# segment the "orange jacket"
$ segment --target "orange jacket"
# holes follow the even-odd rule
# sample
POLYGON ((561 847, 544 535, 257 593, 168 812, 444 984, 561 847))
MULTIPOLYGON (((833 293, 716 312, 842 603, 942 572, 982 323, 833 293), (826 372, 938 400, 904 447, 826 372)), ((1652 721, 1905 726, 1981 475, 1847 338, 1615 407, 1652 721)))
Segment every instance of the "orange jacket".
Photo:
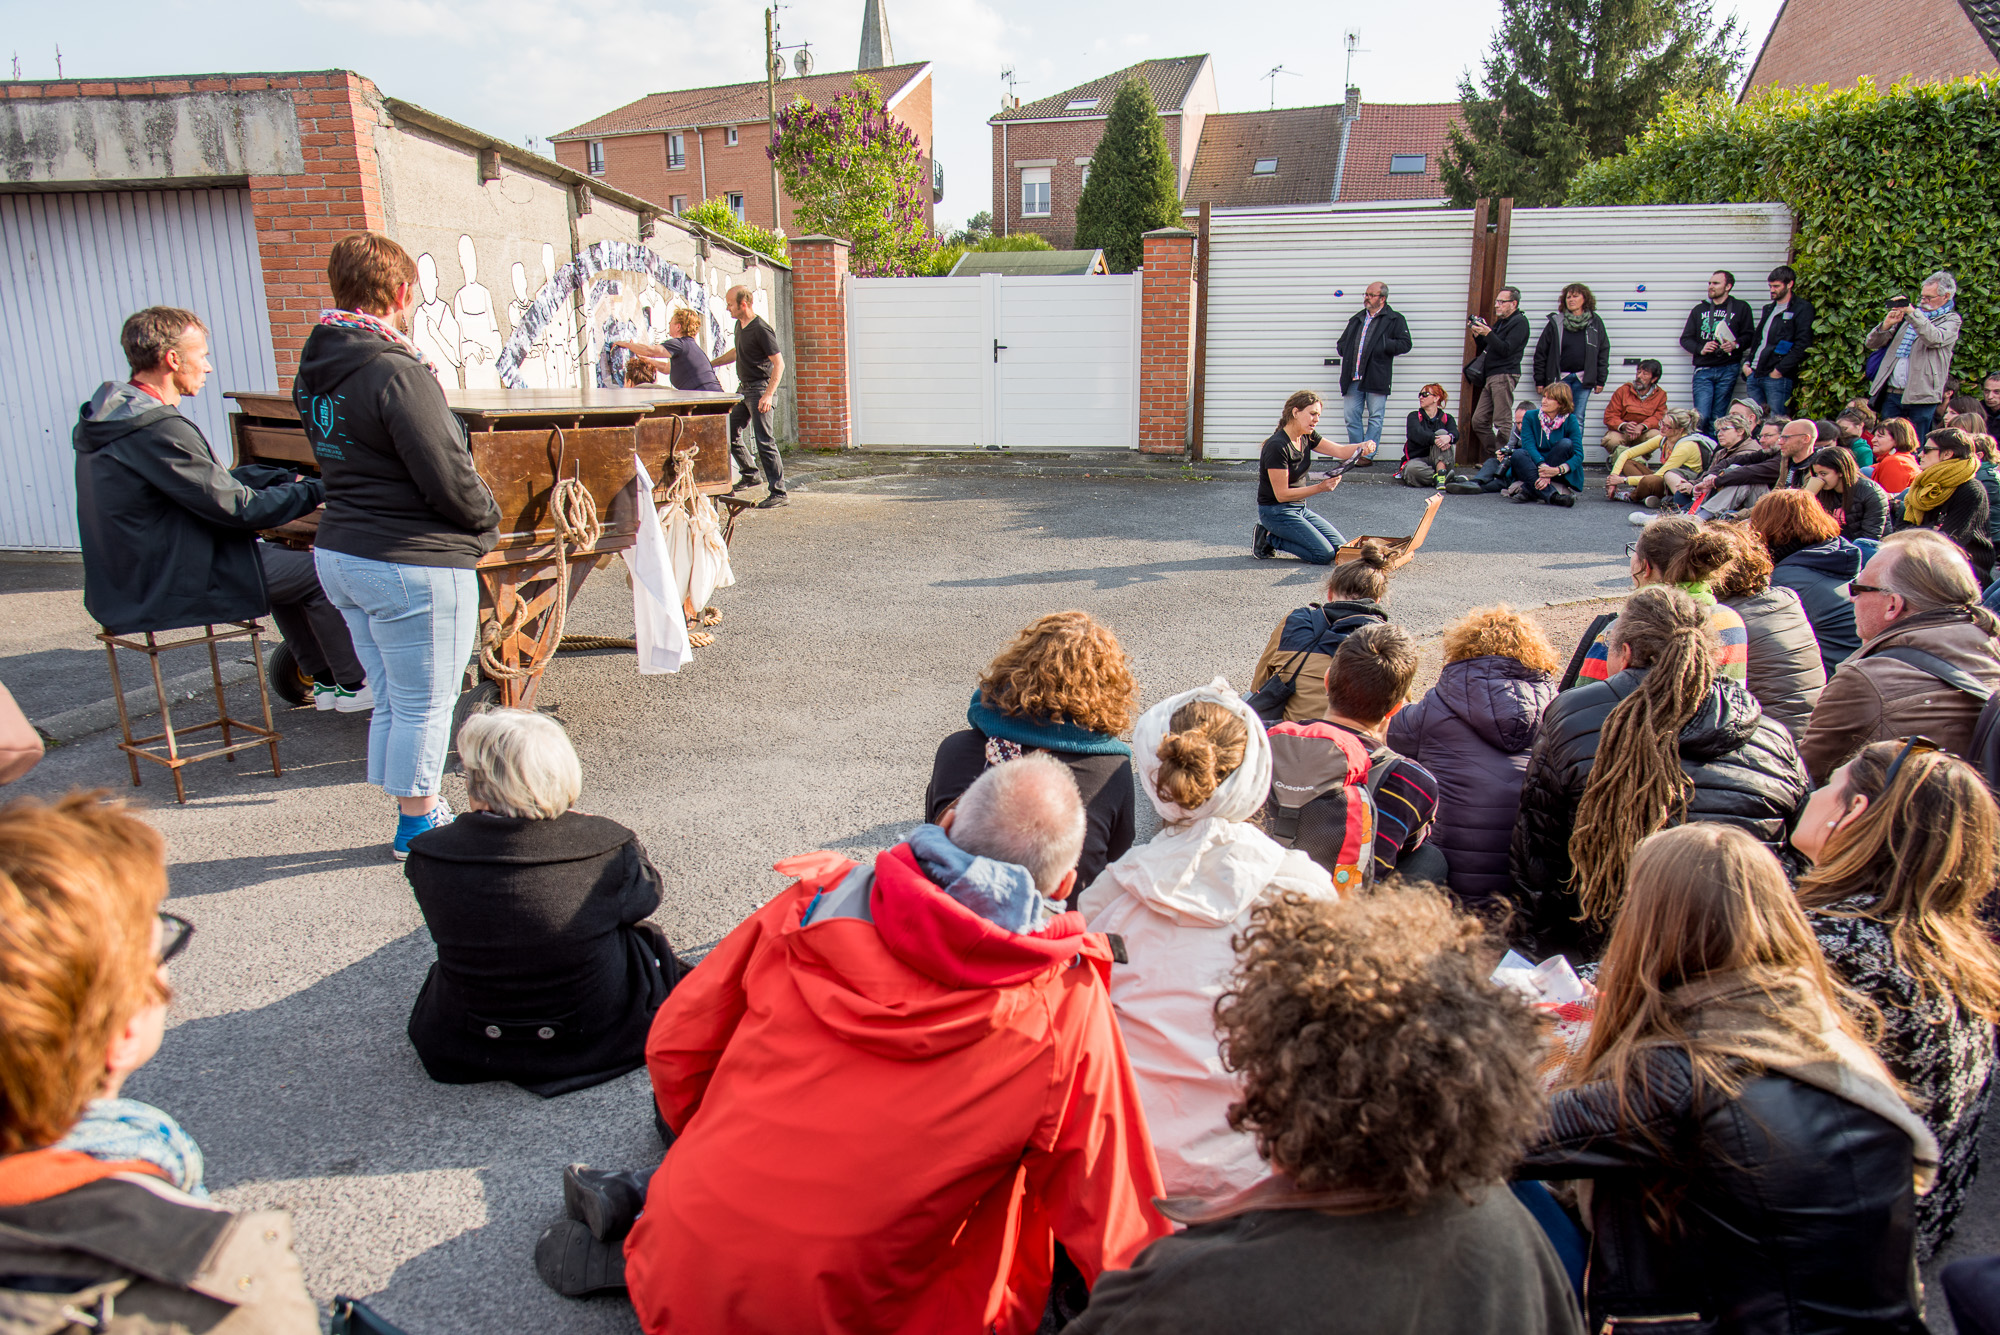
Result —
POLYGON ((975 915, 932 885, 905 844, 877 856, 865 909, 834 917, 852 861, 823 851, 776 864, 797 882, 745 921, 681 982, 655 1016, 647 1061, 661 1113, 679 1136, 650 1185, 645 1210, 626 1242, 626 1280, 644 1331, 659 1332, 1032 1332, 1046 1305, 1054 1239, 1060 1239, 1087 1279, 1123 1267, 1171 1227, 1150 1205, 1161 1188, 1133 1077, 1107 995, 1108 948, 1069 912, 1035 935, 1014 935, 975 915))
POLYGON ((1616 429, 1630 422, 1640 423, 1648 431, 1658 430, 1669 405, 1664 389, 1656 385, 1652 393, 1641 398, 1631 381, 1618 386, 1604 410, 1603 421, 1607 428, 1616 429))

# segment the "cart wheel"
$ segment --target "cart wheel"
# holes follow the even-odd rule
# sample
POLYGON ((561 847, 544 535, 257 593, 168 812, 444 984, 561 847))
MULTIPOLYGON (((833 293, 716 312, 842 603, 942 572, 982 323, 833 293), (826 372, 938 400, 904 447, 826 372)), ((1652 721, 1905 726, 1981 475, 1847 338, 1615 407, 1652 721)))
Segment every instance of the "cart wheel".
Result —
POLYGON ((498 702, 500 694, 499 684, 491 679, 482 679, 473 688, 462 693, 454 710, 452 725, 451 750, 456 753, 456 741, 459 730, 469 718, 498 702))
POLYGON ((300 670, 293 651, 287 642, 280 640, 268 658, 266 675, 270 689, 291 706, 306 704, 311 700, 314 682, 300 670))

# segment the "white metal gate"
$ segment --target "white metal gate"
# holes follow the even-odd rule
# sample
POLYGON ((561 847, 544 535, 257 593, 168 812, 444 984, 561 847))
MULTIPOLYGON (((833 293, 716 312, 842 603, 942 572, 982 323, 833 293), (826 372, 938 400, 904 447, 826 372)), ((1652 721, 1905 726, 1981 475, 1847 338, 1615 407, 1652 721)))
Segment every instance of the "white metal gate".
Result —
POLYGON ((1025 276, 987 274, 960 278, 858 278, 849 283, 848 330, 856 445, 1043 448, 1137 447, 1139 280, 1135 275, 1025 276))
POLYGON ((0 478, 0 549, 75 550, 78 545, 71 436, 79 407, 101 382, 127 374, 117 336, 127 315, 152 304, 191 308, 209 326, 214 370, 203 393, 181 404, 221 456, 227 457, 227 407, 222 388, 277 387, 276 369, 248 190, 247 189, 0 194, 0 478))

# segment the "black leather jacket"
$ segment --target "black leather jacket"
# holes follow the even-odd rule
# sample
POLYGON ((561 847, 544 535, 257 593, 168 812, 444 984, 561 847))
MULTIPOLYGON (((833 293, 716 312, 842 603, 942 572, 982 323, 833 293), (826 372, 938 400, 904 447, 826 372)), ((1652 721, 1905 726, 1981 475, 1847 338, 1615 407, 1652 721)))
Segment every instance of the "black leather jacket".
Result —
POLYGON ((1548 1123, 1518 1176, 1591 1180, 1592 1237, 1585 1296, 1588 1330, 1601 1330, 1606 1318, 1699 1314, 1700 1324, 1672 1327, 1714 1335, 1919 1335, 1925 1328, 1919 1315, 1914 1250, 1913 1146, 1905 1130, 1838 1096, 1778 1074, 1752 1075, 1733 1099, 1711 1089, 1695 1097, 1688 1057, 1678 1050, 1659 1050, 1649 1057, 1644 1091, 1635 1090, 1630 1119, 1621 1119, 1617 1096, 1607 1082, 1572 1088, 1553 1097, 1548 1123), (1665 1232, 1647 1222, 1647 1190, 1672 1192, 1665 1232))

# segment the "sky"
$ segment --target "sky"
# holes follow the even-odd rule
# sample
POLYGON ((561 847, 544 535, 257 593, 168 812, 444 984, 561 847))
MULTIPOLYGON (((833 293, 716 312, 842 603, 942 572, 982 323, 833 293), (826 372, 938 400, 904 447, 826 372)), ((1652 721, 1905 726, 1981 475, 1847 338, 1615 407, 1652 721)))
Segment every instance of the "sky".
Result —
MULTIPOLYGON (((13 57, 23 79, 57 78, 56 48, 65 78, 347 68, 371 78, 383 91, 494 135, 548 149, 545 138, 652 92, 757 79, 761 72, 763 5, 755 0, 167 0, 97 0, 88 6, 11 1, 0 60, 13 57)), ((1326 3, 1219 5, 1212 0, 1006 0, 885 0, 897 62, 933 62, 936 152, 947 173, 939 226, 990 209, 991 138, 986 119, 1000 106, 1002 67, 1012 66, 1023 101, 1046 97, 1144 58, 1210 54, 1223 111, 1335 103, 1342 99, 1346 30, 1361 34, 1351 71, 1366 103, 1454 101, 1462 73, 1479 68, 1499 14, 1498 0, 1405 0, 1391 19, 1372 5, 1326 3), (1242 17, 1216 28, 1218 14, 1242 17)), ((782 43, 810 42, 819 73, 854 67, 864 0, 800 0, 779 10, 782 43)), ((1754 57, 1780 0, 1717 0, 1718 15, 1738 14, 1754 57)))

